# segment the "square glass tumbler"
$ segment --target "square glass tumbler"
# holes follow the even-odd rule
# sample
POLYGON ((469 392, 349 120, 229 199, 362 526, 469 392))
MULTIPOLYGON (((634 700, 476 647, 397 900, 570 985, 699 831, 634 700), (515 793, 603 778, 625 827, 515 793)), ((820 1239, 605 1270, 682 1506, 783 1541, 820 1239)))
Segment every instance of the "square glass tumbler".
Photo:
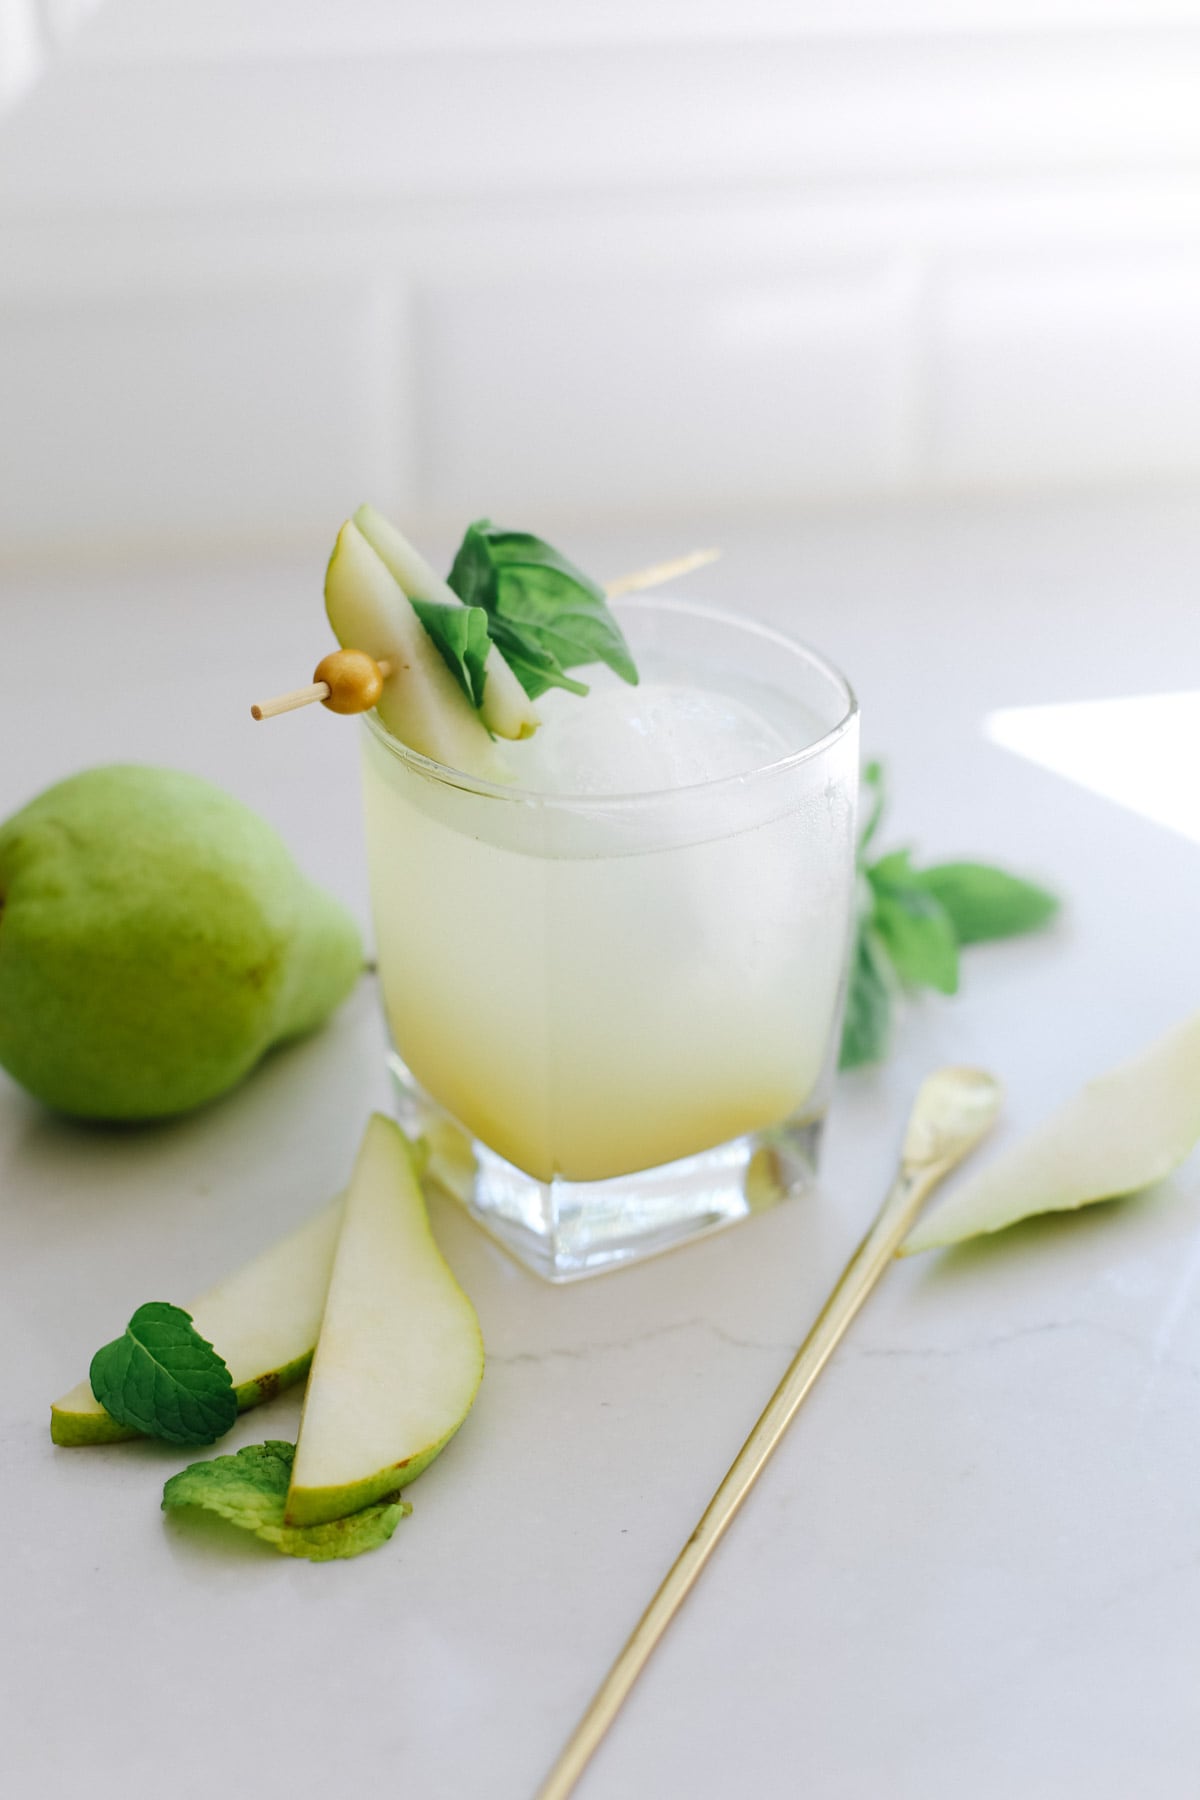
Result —
POLYGON ((380 977, 402 1124, 427 1140, 432 1175, 520 1260, 550 1280, 571 1280, 668 1248, 801 1191, 812 1180, 836 1060, 855 900, 855 823, 859 753, 857 706, 847 682, 815 652, 766 625, 675 601, 642 598, 615 607, 644 680, 720 696, 769 725, 773 759, 743 773, 650 792, 557 794, 475 780, 406 749, 369 714, 362 743, 366 830, 380 977))

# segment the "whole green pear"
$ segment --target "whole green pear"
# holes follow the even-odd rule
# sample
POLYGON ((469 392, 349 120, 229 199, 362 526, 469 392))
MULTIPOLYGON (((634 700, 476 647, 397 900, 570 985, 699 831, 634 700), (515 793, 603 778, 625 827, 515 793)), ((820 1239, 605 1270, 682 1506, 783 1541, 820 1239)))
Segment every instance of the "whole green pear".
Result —
POLYGON ((302 875, 276 832, 244 805, 204 779, 168 769, 116 764, 83 772, 47 790, 0 827, 0 1064, 30 1092, 55 1109, 88 1119, 135 1122, 181 1113, 216 1097, 240 1081, 271 1047, 316 1027, 350 992, 363 966, 358 927, 343 907, 302 875))

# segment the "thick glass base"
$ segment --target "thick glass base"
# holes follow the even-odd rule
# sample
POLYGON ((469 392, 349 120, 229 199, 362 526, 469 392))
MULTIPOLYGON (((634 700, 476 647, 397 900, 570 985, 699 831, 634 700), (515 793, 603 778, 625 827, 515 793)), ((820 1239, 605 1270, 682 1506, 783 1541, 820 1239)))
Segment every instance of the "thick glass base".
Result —
POLYGON ((395 1052, 388 1058, 397 1093, 397 1116, 408 1134, 423 1138, 428 1150, 427 1176, 453 1195, 491 1236, 528 1268, 551 1282, 565 1282, 618 1268, 713 1232, 807 1189, 815 1178, 824 1115, 805 1114, 675 1162, 614 1179, 586 1183, 532 1178, 478 1142, 423 1092, 395 1052))

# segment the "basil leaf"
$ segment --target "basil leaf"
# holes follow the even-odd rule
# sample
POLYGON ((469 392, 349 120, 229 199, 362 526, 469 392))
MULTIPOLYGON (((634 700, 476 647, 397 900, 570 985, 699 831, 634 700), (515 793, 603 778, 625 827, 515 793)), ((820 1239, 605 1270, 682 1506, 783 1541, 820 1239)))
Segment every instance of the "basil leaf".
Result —
POLYGON ((491 597, 494 584, 494 569, 485 534, 490 527, 490 520, 482 519, 471 523, 466 530, 446 581, 465 606, 486 606, 491 597))
POLYGON ((876 836, 887 805, 886 779, 882 764, 873 760, 862 770, 862 807, 864 818, 857 843, 860 890, 866 889, 851 966, 839 1066, 846 1069, 881 1060, 887 1054, 892 1001, 897 983, 954 994, 958 987, 960 946, 1031 931, 1054 916, 1060 903, 1052 893, 992 866, 966 862, 940 864, 924 870, 914 869, 908 850, 895 851, 868 865, 864 854, 876 836))
MULTIPOLYGON (((858 851, 861 857, 873 839, 881 822, 886 805, 886 785, 882 762, 874 760, 865 765, 862 772, 862 783, 869 792, 869 809, 859 837, 858 851)), ((864 800, 868 797, 864 792, 864 800)))
POLYGON ((586 688, 565 679, 565 670, 595 662, 604 663, 631 685, 639 679, 629 649, 608 605, 603 589, 548 543, 528 533, 503 531, 484 518, 469 526, 448 577, 449 585, 465 604, 482 606, 487 612, 492 637, 532 699, 553 685, 586 692, 586 688))
POLYGON ((910 866, 908 851, 898 851, 880 860, 865 871, 875 897, 873 923, 900 979, 908 985, 931 987, 950 996, 958 991, 958 940, 949 914, 934 895, 923 887, 910 866))
POLYGON ((378 1502, 346 1517, 306 1528, 285 1524, 286 1501, 295 1447, 285 1441, 268 1441, 228 1455, 192 1464, 165 1483, 162 1510, 196 1507, 211 1511, 240 1529, 249 1531, 288 1555, 321 1561, 352 1557, 378 1547, 391 1537, 400 1519, 411 1512, 410 1504, 396 1500, 378 1502))
POLYGON ((911 852, 905 848, 887 854, 865 868, 864 873, 873 891, 877 893, 882 888, 908 887, 918 885, 917 872, 911 867, 911 852))
POLYGON ((99 1350, 91 1361, 90 1382, 95 1398, 118 1423, 175 1444, 212 1443, 232 1426, 238 1414, 237 1397, 225 1361, 195 1329, 188 1313, 167 1303, 149 1303, 138 1308, 122 1336, 99 1350))
POLYGON ((851 965, 838 1066, 846 1070, 882 1061, 886 1056, 890 1038, 892 995, 886 954, 868 922, 860 924, 851 965))
POLYGON ((472 706, 478 710, 482 704, 486 672, 486 662, 491 646, 486 612, 479 606, 463 606, 412 599, 410 604, 472 706))
POLYGON ((609 610, 604 590, 539 540, 523 534, 509 534, 492 545, 497 564, 496 612, 508 625, 529 635, 565 669, 602 661, 631 686, 637 684, 637 672, 622 633, 609 610))
POLYGON ((1059 910, 1059 899, 1047 890, 995 867, 969 862, 939 864, 916 873, 916 879, 937 900, 949 916, 960 944, 968 944, 1023 934, 1046 924, 1059 910))
POLYGON ((554 657, 528 637, 492 616, 488 621, 493 641, 521 683, 529 699, 535 699, 551 687, 559 687, 583 697, 590 691, 587 685, 566 675, 554 657))

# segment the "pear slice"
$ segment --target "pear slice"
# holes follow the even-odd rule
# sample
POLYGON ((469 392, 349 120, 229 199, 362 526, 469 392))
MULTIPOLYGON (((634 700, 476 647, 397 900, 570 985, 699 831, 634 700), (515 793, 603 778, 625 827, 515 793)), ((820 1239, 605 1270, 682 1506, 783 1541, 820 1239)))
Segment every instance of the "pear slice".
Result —
MULTIPOLYGON (((363 505, 354 513, 354 523, 410 599, 450 605, 462 604, 459 597, 433 569, 393 524, 368 505, 363 505)), ((534 735, 541 721, 522 685, 494 644, 488 654, 481 714, 484 725, 499 737, 516 740, 534 735)))
POLYGON ((324 1317, 308 1385, 287 1500, 286 1523, 309 1526, 344 1517, 403 1487, 426 1468, 462 1424, 473 1403, 483 1372, 483 1348, 478 1319, 434 1241, 407 1139, 394 1121, 375 1113, 368 1122, 353 1172, 324 1317))
POLYGON ((1144 1054, 1093 1081, 1031 1134, 962 1183, 907 1237, 900 1254, 909 1255, 1000 1230, 1022 1219, 1047 1212, 1069 1210, 1135 1192, 1165 1178, 1185 1159, 1200 1137, 1200 1016, 1199 1012, 1155 1042, 1144 1054))
POLYGON ((361 649, 377 660, 387 659, 392 665, 377 706, 379 717, 390 732, 414 750, 464 772, 499 781, 511 779, 486 729, 400 588, 352 520, 341 528, 325 575, 326 613, 341 645, 361 649))
MULTIPOLYGON (((257 1405, 302 1377, 310 1363, 319 1332, 343 1211, 343 1196, 339 1196, 311 1220, 210 1289, 187 1307, 199 1332, 214 1345, 227 1363, 241 1411, 257 1405)), ((95 1398, 86 1379, 51 1406, 51 1436, 56 1445, 73 1446, 109 1443, 139 1436, 135 1430, 116 1423, 95 1398)))

